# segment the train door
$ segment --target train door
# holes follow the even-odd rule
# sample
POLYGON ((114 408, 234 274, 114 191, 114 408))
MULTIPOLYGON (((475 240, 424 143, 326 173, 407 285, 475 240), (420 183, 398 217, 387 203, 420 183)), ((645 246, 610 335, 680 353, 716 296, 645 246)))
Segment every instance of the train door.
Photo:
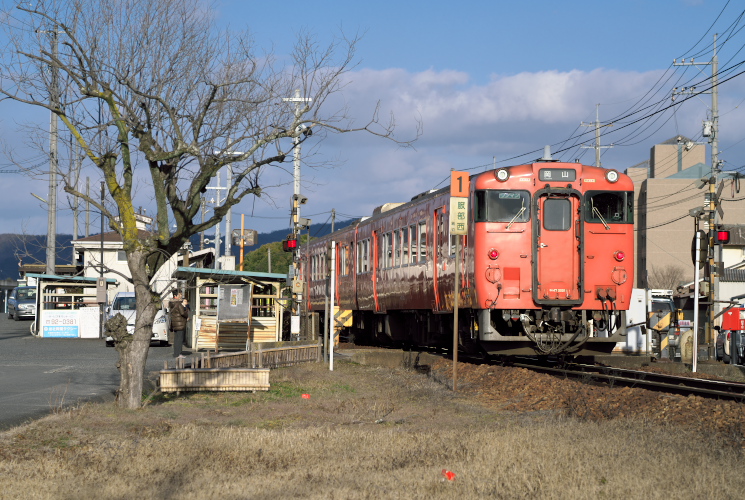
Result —
POLYGON ((576 191, 549 189, 537 192, 533 202, 536 215, 533 220, 534 272, 533 296, 536 303, 555 305, 577 305, 582 303, 582 248, 580 244, 581 227, 580 208, 580 197, 576 191))

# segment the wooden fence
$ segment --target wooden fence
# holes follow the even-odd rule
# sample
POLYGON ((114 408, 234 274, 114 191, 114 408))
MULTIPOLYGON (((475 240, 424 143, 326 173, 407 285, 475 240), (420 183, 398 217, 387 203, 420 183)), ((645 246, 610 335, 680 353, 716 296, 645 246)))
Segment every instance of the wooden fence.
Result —
POLYGON ((206 391, 269 390, 268 371, 272 368, 310 362, 319 362, 322 358, 321 344, 297 344, 293 342, 251 344, 249 351, 225 353, 216 353, 206 352, 175 360, 175 367, 171 368, 165 361, 164 369, 160 371, 160 387, 163 392, 206 391))
MULTIPOLYGON (((197 353, 189 357, 176 359, 174 369, 196 368, 228 368, 232 367, 255 368, 275 368, 309 362, 319 362, 322 358, 322 346, 316 343, 312 344, 289 342, 280 342, 276 343, 260 343, 250 344, 250 351, 244 351, 224 353, 207 352, 197 353)), ((164 369, 169 369, 168 362, 165 362, 164 369)))

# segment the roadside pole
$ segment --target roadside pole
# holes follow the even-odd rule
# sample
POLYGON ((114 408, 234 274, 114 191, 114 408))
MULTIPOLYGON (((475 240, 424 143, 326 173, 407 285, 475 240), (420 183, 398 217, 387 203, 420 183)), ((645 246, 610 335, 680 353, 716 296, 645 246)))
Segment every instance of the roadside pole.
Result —
MULTIPOLYGON (((694 308, 693 331, 693 342, 692 365, 692 372, 696 374, 697 368, 698 346, 698 334, 699 312, 699 294, 700 260, 701 238, 701 231, 696 231, 695 238, 695 264, 694 291, 694 308)), ((682 357, 682 350, 681 352, 681 359, 682 357)))
POLYGON ((329 367, 330 372, 334 370, 334 357, 333 353, 334 349, 335 313, 334 314, 335 302, 335 290, 336 286, 335 277, 335 241, 332 240, 330 251, 331 256, 330 269, 330 304, 328 318, 329 330, 328 339, 329 367))
POLYGON ((452 385, 453 391, 457 391, 457 372, 459 337, 459 314, 460 282, 461 248, 461 236, 468 234, 468 197, 470 193, 470 173, 452 170, 451 174, 450 205, 450 235, 455 237, 455 255, 453 321, 453 377, 452 385))

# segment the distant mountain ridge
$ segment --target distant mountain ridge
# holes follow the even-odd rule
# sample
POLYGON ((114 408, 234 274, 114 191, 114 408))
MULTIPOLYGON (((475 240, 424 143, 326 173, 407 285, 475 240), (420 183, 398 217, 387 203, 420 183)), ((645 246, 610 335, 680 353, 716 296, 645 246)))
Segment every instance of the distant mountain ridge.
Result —
MULTIPOLYGON (((19 275, 18 266, 21 261, 25 264, 37 264, 46 262, 46 235, 27 235, 6 233, 0 235, 0 279, 18 279, 19 275)), ((72 263, 72 234, 57 234, 56 240, 57 252, 56 263, 61 265, 72 263)), ((244 254, 254 250, 265 244, 280 241, 286 238, 290 231, 289 229, 281 229, 271 232, 258 234, 258 240, 256 245, 249 247, 244 247, 244 254)), ((331 232, 330 224, 311 224, 310 233, 312 237, 325 236, 331 232)), ((351 224, 354 220, 350 220, 335 222, 335 229, 339 230, 351 224)), ((199 234, 191 237, 192 249, 198 250, 200 239, 199 234)), ((232 245, 232 254, 238 257, 240 250, 238 246, 232 245)), ((206 238, 213 239, 215 235, 205 235, 206 238)))

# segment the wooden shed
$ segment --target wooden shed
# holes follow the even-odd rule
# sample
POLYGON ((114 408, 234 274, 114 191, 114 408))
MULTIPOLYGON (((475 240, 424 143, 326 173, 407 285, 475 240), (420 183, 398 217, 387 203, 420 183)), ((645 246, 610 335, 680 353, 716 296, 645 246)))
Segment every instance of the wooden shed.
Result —
POLYGON ((187 332, 187 342, 193 349, 224 350, 229 349, 242 350, 246 348, 248 342, 275 342, 283 340, 282 335, 283 318, 288 299, 283 299, 282 292, 286 287, 286 274, 183 267, 178 267, 173 276, 187 283, 187 297, 191 306, 191 315, 187 332))

